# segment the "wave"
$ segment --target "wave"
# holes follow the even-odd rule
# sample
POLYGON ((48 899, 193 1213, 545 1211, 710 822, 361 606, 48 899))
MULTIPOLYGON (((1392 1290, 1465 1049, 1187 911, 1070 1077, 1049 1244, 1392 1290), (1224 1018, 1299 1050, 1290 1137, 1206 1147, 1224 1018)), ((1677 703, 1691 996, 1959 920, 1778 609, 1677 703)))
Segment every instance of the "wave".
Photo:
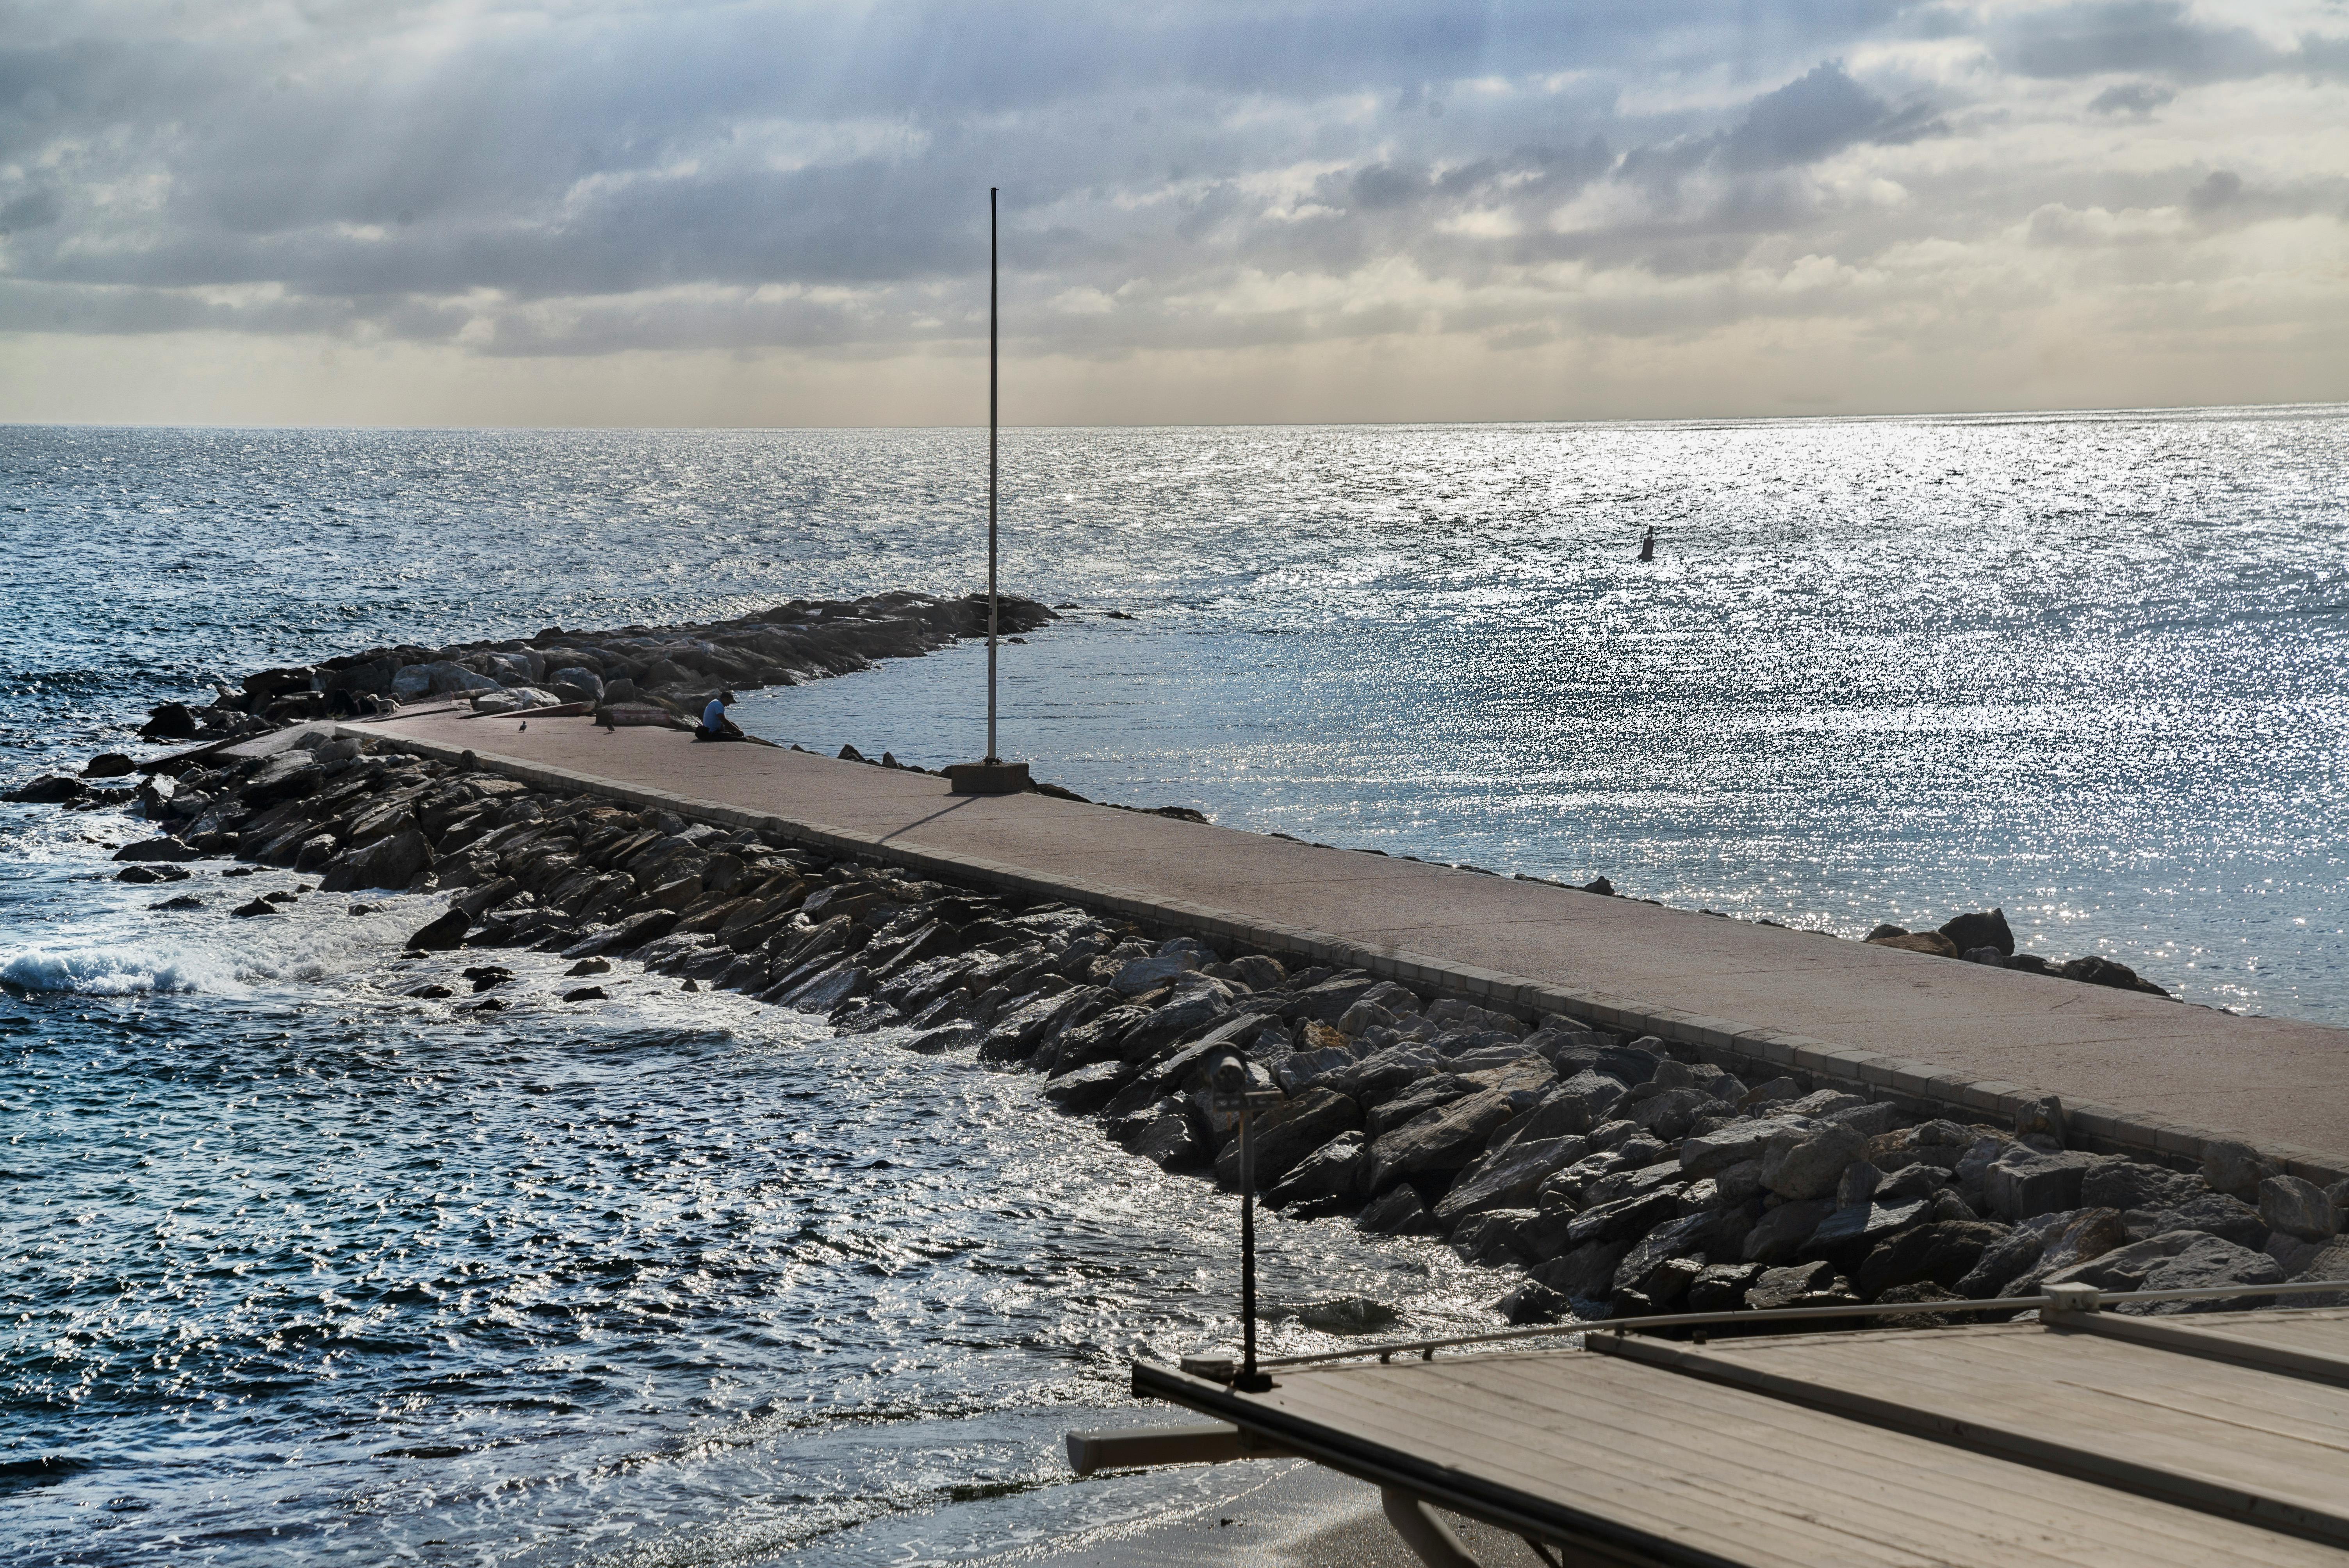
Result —
POLYGON ((28 992, 112 996, 153 993, 236 992, 242 989, 233 970, 215 958, 171 948, 155 949, 133 944, 65 951, 35 948, 16 950, 0 957, 0 985, 28 992))

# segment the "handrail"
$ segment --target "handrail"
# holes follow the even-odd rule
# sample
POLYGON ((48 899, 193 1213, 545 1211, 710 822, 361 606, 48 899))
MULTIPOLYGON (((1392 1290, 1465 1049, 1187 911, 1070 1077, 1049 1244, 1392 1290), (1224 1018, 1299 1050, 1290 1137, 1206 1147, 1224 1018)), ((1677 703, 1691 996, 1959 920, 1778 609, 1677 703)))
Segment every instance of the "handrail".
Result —
MULTIPOLYGON (((1302 1356, 1259 1359, 1259 1368, 1293 1367, 1375 1357, 1383 1364, 1400 1354, 1415 1352, 1427 1361, 1436 1350, 1577 1334, 1739 1326, 1766 1323, 1939 1313, 2027 1310, 2094 1311, 2107 1304, 2211 1300, 2349 1290, 2349 1281, 2298 1281, 2276 1284, 2113 1293, 2067 1286, 2055 1295, 1946 1301, 1889 1303, 1669 1315, 1550 1325, 1483 1334, 1401 1342, 1302 1356)), ((1196 1357, 1185 1359, 1186 1369, 1210 1364, 1196 1357)))

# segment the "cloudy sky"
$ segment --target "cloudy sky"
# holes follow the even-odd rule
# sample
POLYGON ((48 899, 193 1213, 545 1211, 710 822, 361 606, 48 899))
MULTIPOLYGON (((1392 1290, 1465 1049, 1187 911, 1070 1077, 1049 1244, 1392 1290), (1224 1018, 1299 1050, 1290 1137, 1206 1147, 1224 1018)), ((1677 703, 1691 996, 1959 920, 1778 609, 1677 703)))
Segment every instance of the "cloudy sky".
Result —
POLYGON ((983 420, 987 187, 1002 187, 1007 418, 1063 423, 1767 415, 2349 399, 2349 0, 1969 4, 1960 0, 1547 0, 1541 4, 709 4, 689 0, 0 1, 0 419, 531 424, 927 424, 983 420))

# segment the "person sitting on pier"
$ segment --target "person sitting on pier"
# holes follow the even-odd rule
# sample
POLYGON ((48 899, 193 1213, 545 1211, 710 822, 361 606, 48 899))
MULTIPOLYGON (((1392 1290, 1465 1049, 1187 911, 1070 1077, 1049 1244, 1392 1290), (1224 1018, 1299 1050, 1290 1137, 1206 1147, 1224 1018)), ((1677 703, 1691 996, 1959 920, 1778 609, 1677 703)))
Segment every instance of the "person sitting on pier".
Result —
POLYGON ((744 733, 726 715, 725 709, 736 700, 735 693, 727 689, 715 696, 705 707, 700 723, 692 738, 697 741, 733 741, 746 738, 744 733))

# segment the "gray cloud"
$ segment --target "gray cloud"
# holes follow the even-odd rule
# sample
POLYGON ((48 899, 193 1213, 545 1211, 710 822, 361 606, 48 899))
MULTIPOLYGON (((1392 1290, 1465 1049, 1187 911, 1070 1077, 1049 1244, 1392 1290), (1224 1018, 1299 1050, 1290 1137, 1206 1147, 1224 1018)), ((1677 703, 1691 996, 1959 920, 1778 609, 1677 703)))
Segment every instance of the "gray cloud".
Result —
POLYGON ((2230 173, 1968 161, 1961 150, 2018 113, 2006 83, 2127 74, 2075 113, 2142 118, 2187 91, 2268 73, 2333 71, 2349 44, 2312 35, 2287 46, 2158 0, 1992 13, 1906 0, 1812 0, 1744 16, 1697 0, 1557 5, 595 5, 504 9, 309 1, 279 17, 195 4, 175 23, 150 9, 84 3, 0 6, 0 331, 322 333, 443 344, 501 357, 772 345, 850 355, 966 341, 977 328, 986 186, 1004 186, 1008 262, 1035 342, 1081 355, 1441 330, 1527 345, 1571 330, 1702 330, 1730 314, 1819 309, 1799 287, 1770 299, 1690 287, 1753 264, 1862 267, 1920 240, 1967 243, 2023 226, 2044 245, 2102 232, 2061 215, 2162 197, 2210 227, 2282 211, 2230 173), (1596 270, 1649 279, 1655 299, 1608 312, 1561 293, 1596 270), (1978 69, 1951 74, 1903 51, 1955 41, 1977 50, 1978 69), (1401 269, 1427 294, 1417 303, 1362 284, 1401 269), (1926 139, 1958 143, 1958 156, 1906 154, 1926 139))

